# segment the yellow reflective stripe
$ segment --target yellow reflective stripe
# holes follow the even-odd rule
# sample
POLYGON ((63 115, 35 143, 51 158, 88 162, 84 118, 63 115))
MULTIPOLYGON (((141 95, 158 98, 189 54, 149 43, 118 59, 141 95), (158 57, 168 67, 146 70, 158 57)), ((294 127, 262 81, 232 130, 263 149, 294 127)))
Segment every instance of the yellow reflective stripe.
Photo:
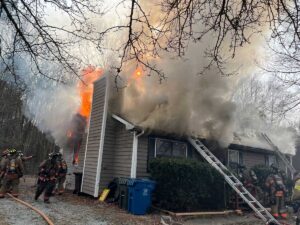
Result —
POLYGON ((294 189, 300 191, 300 185, 296 185, 294 189))

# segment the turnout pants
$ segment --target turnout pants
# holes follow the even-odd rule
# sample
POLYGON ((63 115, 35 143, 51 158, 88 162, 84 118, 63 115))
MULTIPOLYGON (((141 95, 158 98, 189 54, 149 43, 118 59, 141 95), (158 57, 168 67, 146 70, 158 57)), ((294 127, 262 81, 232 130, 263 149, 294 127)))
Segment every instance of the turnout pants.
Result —
POLYGON ((11 194, 15 197, 18 197, 19 189, 19 179, 16 175, 16 177, 12 177, 6 176, 2 179, 2 184, 0 190, 0 197, 4 197, 4 196, 7 192, 11 190, 11 194))
POLYGON ((39 180, 38 183, 36 192, 35 197, 36 201, 38 199, 40 195, 44 192, 44 201, 48 201, 55 187, 55 181, 46 180, 46 181, 39 180))
POLYGON ((64 184, 66 180, 66 176, 59 176, 57 180, 58 185, 57 190, 58 188, 58 193, 61 194, 64 192, 64 184))
POLYGON ((272 203, 271 206, 271 212, 274 217, 277 218, 280 216, 283 218, 286 218, 287 216, 287 211, 285 207, 285 200, 283 195, 281 194, 276 194, 275 198, 272 203))

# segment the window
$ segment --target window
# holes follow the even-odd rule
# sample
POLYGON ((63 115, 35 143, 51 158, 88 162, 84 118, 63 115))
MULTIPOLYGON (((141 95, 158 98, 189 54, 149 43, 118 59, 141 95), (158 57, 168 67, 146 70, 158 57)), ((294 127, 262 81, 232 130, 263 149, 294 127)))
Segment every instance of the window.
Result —
POLYGON ((239 151, 233 150, 228 150, 228 162, 229 164, 234 163, 238 164, 240 163, 239 156, 239 151))
POLYGON ((272 164, 277 165, 278 165, 276 156, 274 155, 267 155, 266 158, 266 164, 267 166, 271 166, 272 164))
POLYGON ((238 165, 243 165, 243 157, 242 153, 236 150, 230 150, 229 148, 228 153, 228 164, 229 168, 234 169, 232 170, 236 170, 238 169, 238 165))
POLYGON ((175 140, 162 139, 156 138, 155 141, 155 157, 176 157, 187 158, 187 145, 185 142, 173 141, 175 140))

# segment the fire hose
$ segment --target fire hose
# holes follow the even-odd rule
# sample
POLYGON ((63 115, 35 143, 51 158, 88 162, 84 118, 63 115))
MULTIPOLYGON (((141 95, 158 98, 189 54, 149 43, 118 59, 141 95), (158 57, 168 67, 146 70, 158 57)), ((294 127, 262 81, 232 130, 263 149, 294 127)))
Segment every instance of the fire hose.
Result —
POLYGON ((36 212, 41 216, 42 216, 45 221, 50 225, 54 225, 54 223, 50 220, 48 216, 43 213, 43 212, 38 209, 34 207, 28 203, 19 199, 8 193, 7 194, 7 195, 14 199, 16 201, 28 207, 36 212))

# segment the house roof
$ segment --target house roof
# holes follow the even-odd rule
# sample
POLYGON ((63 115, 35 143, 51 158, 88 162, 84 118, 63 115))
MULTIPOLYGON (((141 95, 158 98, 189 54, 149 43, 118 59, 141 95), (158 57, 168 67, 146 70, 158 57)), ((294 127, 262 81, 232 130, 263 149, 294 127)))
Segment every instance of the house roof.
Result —
MULTIPOLYGON (((235 133, 234 136, 232 143, 229 146, 229 148, 240 149, 259 152, 265 152, 265 153, 269 152, 274 152, 273 148, 270 146, 260 133, 254 132, 252 132, 247 134, 235 133)), ((291 155, 295 155, 295 149, 294 142, 291 140, 290 142, 283 138, 270 134, 269 135, 269 136, 272 141, 279 149, 282 153, 291 155)))
POLYGON ((125 125, 126 130, 135 131, 133 130, 137 131, 141 131, 144 130, 140 127, 133 124, 122 118, 121 117, 114 114, 112 114, 112 118, 113 118, 124 125, 125 125))
MULTIPOLYGON (((272 153, 274 152, 273 148, 269 145, 260 133, 256 132, 250 132, 246 133, 234 133, 233 141, 227 146, 231 149, 235 149, 264 153, 272 153)), ((290 155, 295 155, 295 146, 293 141, 289 142, 288 144, 286 140, 287 139, 278 137, 278 135, 274 136, 274 135, 269 134, 269 136, 273 142, 279 149, 282 153, 290 155)), ((112 114, 112 117, 116 120, 125 125, 126 130, 142 130, 141 128, 114 114, 112 114)))
POLYGON ((112 114, 112 117, 116 120, 125 125, 127 131, 128 130, 133 130, 135 126, 129 122, 122 118, 114 114, 112 114))

